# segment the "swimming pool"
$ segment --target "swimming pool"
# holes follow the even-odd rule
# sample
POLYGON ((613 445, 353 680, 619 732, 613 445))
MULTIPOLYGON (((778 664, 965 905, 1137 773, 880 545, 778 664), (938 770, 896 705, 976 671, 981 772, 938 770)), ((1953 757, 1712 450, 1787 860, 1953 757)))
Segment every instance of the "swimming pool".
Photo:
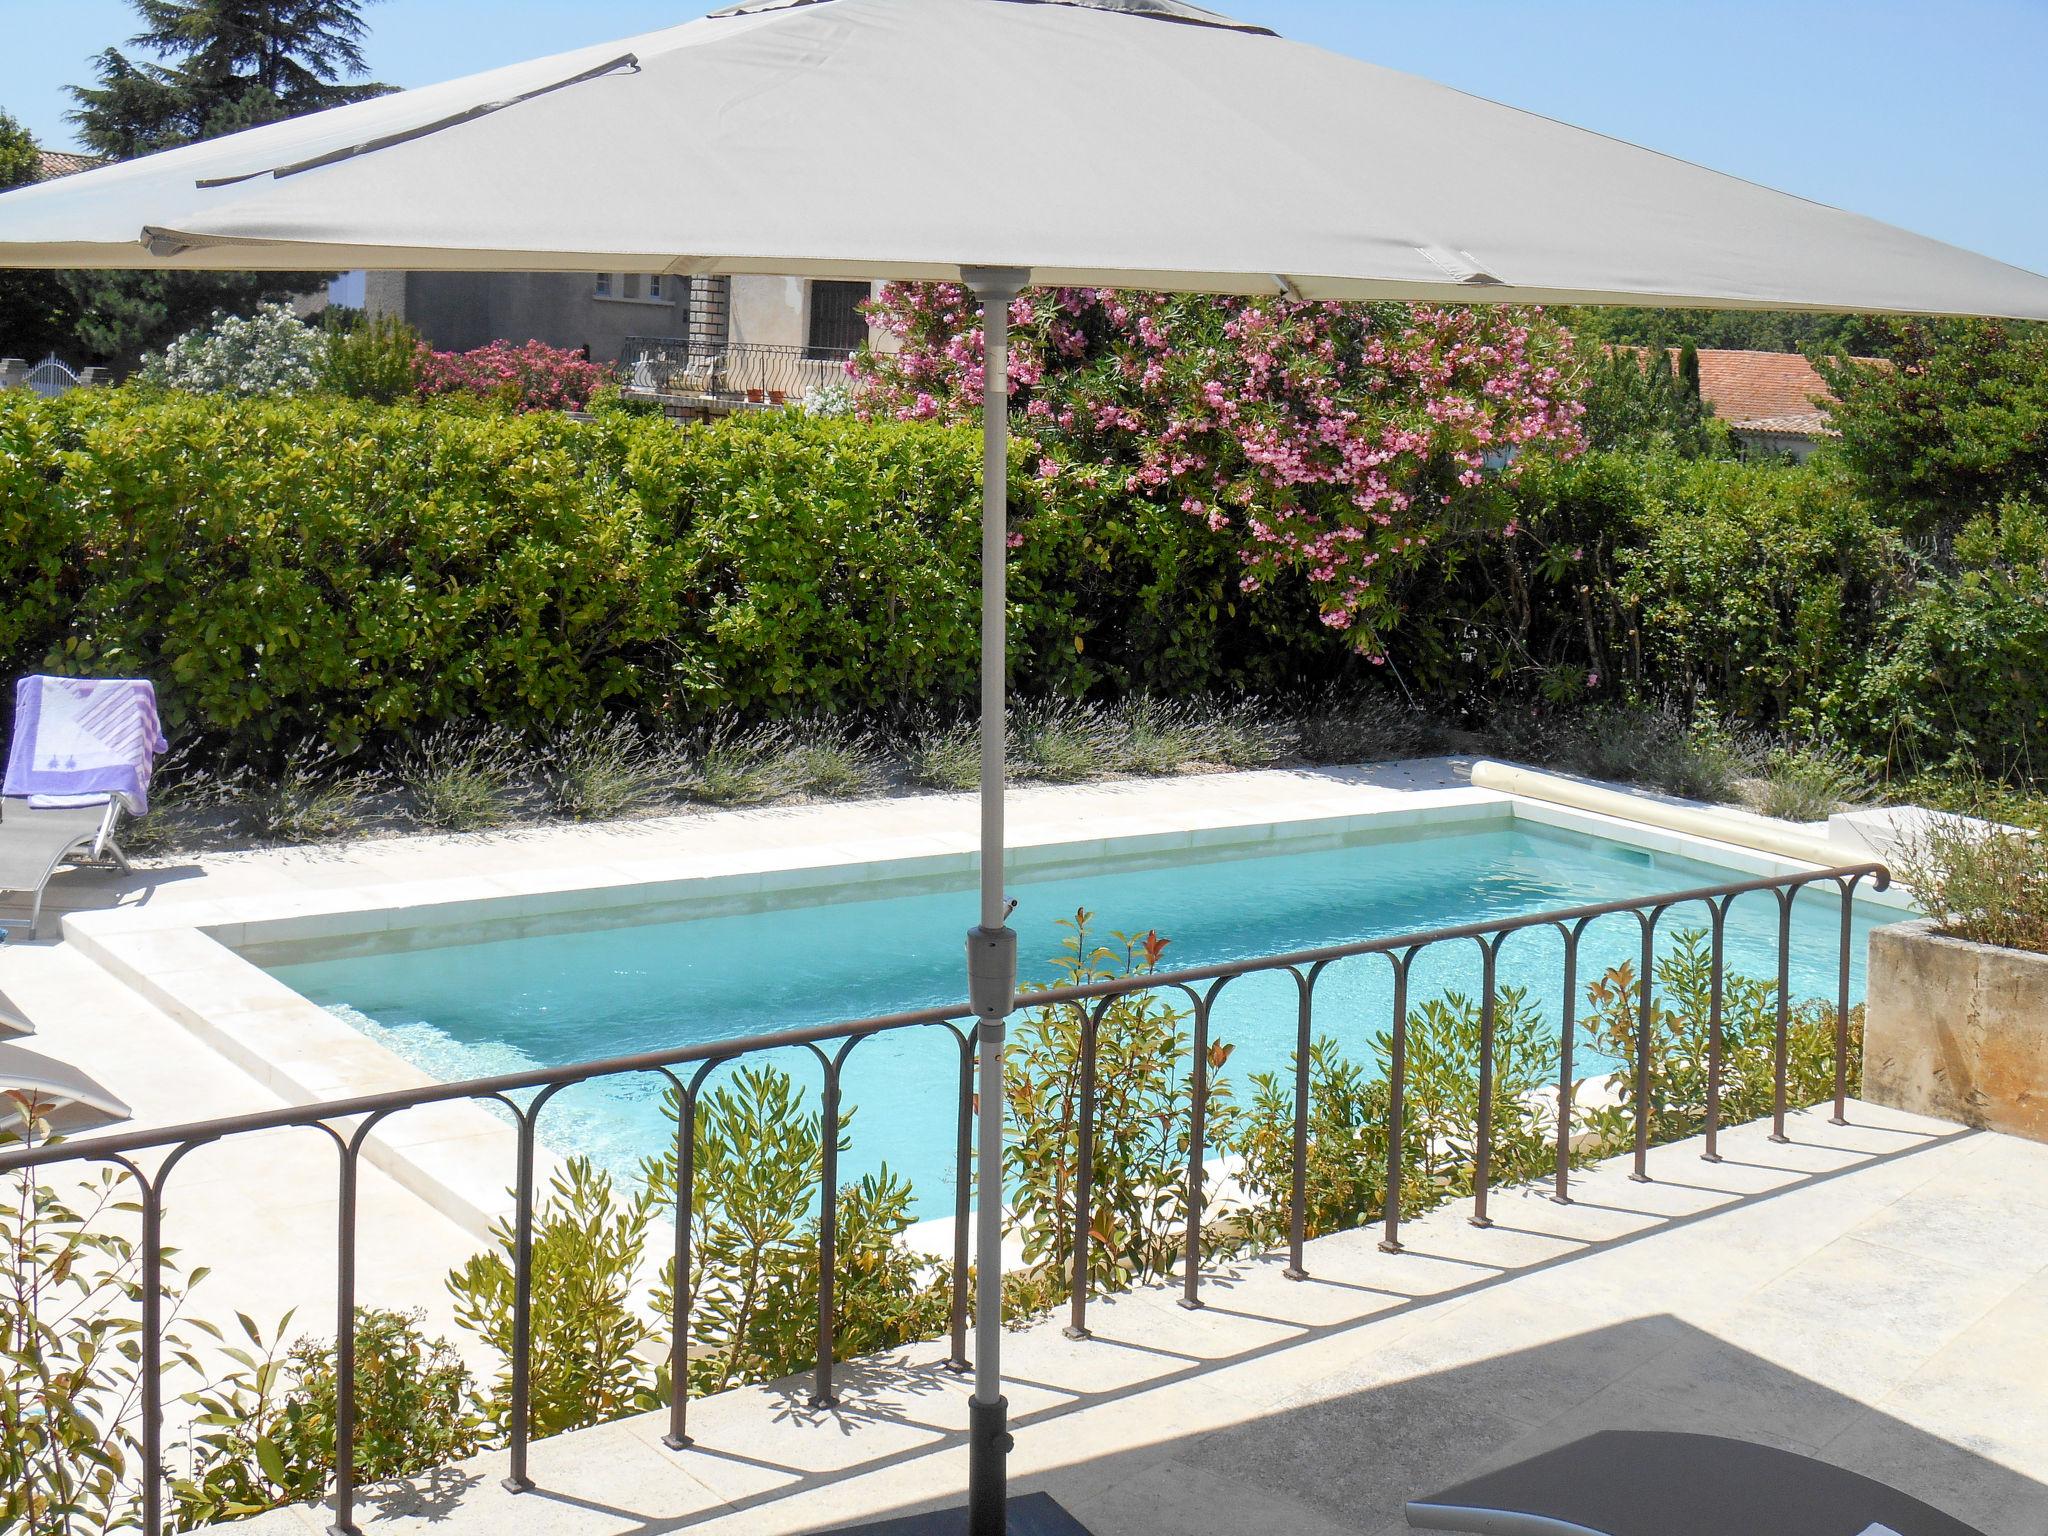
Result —
MULTIPOLYGON (((938 882, 871 880, 773 910, 718 911, 682 920, 441 945, 268 966, 278 979, 435 1077, 452 1080, 708 1042, 957 1001, 971 875, 938 882)), ((1013 880, 1024 982, 1051 982, 1063 934, 1059 922, 1087 909, 1097 935, 1155 929, 1171 941, 1164 965, 1194 966, 1738 880, 1741 871, 1535 823, 1507 820, 1353 833, 1339 846, 1289 852, 1284 844, 1125 858, 1112 855, 1013 880)), ((842 1176, 857 1177, 883 1161, 912 1180, 922 1215, 951 1212, 958 1047, 936 1031, 907 1031, 870 1040, 851 1055, 844 1078, 844 1102, 857 1111, 842 1176)), ((578 1085, 553 1100, 538 1126, 543 1143, 627 1174, 670 1139, 657 1080, 641 1075, 578 1085)), ((1295 988, 1284 975, 1235 982, 1215 1011, 1211 1034, 1235 1046, 1229 1077, 1285 1068, 1295 1042, 1295 988)), ((1366 1041, 1391 1020, 1391 968, 1377 956, 1339 965, 1318 987, 1316 1028, 1367 1057, 1366 1041)), ((1836 995, 1840 902, 1815 890, 1795 902, 1791 973, 1794 998, 1836 995)), ((1559 1017, 1562 942, 1553 931, 1533 930, 1513 936, 1501 951, 1500 981, 1526 987, 1554 1026, 1559 1017)), ((1726 933, 1728 970, 1769 978, 1776 974, 1776 901, 1763 891, 1735 902, 1726 933)), ((1449 990, 1478 991, 1477 946, 1457 944, 1426 952, 1411 974, 1411 1005, 1449 990)), ((1580 949, 1581 982, 1640 952, 1636 919, 1624 913, 1593 924, 1580 949)), ((1853 915, 1852 994, 1860 1000, 1866 933, 1898 912, 1859 904, 1853 915)), ((802 1082, 816 1082, 816 1061, 793 1051, 782 1064, 802 1082)), ((1667 917, 1664 938, 1706 918, 1667 917)))

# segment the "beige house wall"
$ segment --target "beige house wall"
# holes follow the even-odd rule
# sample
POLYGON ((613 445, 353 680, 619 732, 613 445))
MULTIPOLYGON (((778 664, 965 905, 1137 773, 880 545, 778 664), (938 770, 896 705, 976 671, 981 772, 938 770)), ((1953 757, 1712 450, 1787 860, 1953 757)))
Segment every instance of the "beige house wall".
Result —
MULTIPOLYGON (((662 297, 648 298, 648 277, 610 274, 610 294, 598 294, 595 274, 425 273, 371 272, 364 276, 364 308, 370 313, 400 315, 439 350, 469 350, 503 338, 516 343, 534 339, 569 349, 587 348, 594 361, 617 362, 629 336, 682 336, 687 327, 688 278, 662 278, 662 297)), ((736 346, 803 347, 809 342, 811 282, 795 277, 743 276, 732 279, 728 342, 736 346)))

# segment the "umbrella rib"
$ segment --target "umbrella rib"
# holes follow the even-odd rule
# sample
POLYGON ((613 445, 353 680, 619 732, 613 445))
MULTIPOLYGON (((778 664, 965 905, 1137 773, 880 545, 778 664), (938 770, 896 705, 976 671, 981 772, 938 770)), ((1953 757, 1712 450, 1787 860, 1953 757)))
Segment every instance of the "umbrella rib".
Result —
POLYGON ((278 167, 197 181, 196 186, 201 189, 221 188, 265 176, 282 179, 435 134, 564 89, 625 70, 639 72, 641 62, 636 54, 627 53, 567 78, 504 99, 481 103, 446 117, 278 167))

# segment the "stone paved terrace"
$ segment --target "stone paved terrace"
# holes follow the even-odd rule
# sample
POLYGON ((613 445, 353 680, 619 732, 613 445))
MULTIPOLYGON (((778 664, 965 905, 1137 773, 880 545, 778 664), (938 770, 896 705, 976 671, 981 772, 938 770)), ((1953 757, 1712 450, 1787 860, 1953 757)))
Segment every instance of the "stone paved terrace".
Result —
MULTIPOLYGON (((1725 1434, 1806 1451, 1889 1482, 1997 1536, 2048 1534, 2048 1147, 1855 1104, 1844 1129, 1814 1111, 1794 1116, 1787 1146, 1755 1124, 1726 1133, 1716 1166, 1685 1142, 1652 1152, 1653 1183, 1632 1183, 1621 1160, 1588 1171, 1565 1207, 1532 1190, 1497 1193, 1492 1230, 1473 1229, 1459 1206, 1410 1224, 1403 1254, 1382 1254, 1367 1231, 1312 1242, 1306 1283, 1289 1282, 1268 1258, 1208 1281, 1205 1311, 1187 1313, 1163 1290, 1094 1305, 1091 1342, 1068 1341, 1055 1321, 1011 1335, 1005 1352, 1016 1430, 1015 1489, 1051 1491, 1100 1536, 1394 1533, 1406 1498, 1604 1427, 1663 1428, 1725 1434)), ((843 1368, 844 1406, 814 1413, 799 1381, 693 1403, 694 1449, 666 1451, 658 1415, 535 1444, 535 1493, 501 1491, 502 1458, 487 1458, 409 1487, 375 1490, 363 1517, 371 1536, 612 1536, 626 1532, 797 1533, 951 1501, 962 1487, 965 1384, 944 1372, 936 1346, 843 1368)), ((247 1536, 289 1536, 323 1528, 323 1510, 286 1510, 250 1523, 247 1536)))

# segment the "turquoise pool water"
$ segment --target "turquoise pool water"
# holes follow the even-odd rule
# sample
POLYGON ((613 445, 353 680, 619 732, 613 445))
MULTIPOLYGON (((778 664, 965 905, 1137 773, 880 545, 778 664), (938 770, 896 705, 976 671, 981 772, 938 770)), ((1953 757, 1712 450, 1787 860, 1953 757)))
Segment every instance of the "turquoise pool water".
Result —
MULTIPOLYGON (((766 912, 431 948, 272 968, 283 981, 443 1081, 668 1048, 951 1002, 962 994, 962 941, 974 902, 965 890, 877 896, 766 912)), ((1051 981, 1064 919, 1087 907, 1099 931, 1156 929, 1171 940, 1164 964, 1193 966, 1741 879, 1728 869, 1523 823, 1491 823, 1313 852, 1279 853, 1013 882, 1026 981, 1051 981)), ((855 1050, 844 1075, 845 1102, 857 1108, 845 1173, 854 1177, 883 1161, 912 1178, 924 1215, 951 1213, 958 1049, 935 1031, 907 1031, 871 1040, 855 1050)), ((669 1138, 656 1079, 643 1076, 575 1086, 551 1102, 539 1126, 542 1142, 627 1173, 669 1138)), ((1294 984, 1279 975, 1234 982, 1215 1012, 1212 1033, 1236 1046, 1227 1074, 1240 1084, 1255 1070, 1284 1070, 1294 1045, 1294 984)), ((1335 966, 1317 989, 1317 1028, 1367 1055, 1365 1041, 1391 1021, 1390 965, 1371 955, 1335 966)), ((1793 996, 1835 996, 1840 902, 1815 892, 1794 903, 1793 996)), ((1553 932, 1533 930, 1511 937, 1501 953, 1501 981, 1527 987, 1554 1025, 1560 1014, 1562 942, 1553 932)), ((1774 978, 1777 902, 1768 892, 1736 901, 1726 938, 1729 970, 1774 978)), ((1411 976, 1411 1003, 1454 989, 1477 994, 1478 952, 1469 942, 1424 953, 1411 976)), ((1639 954, 1639 927, 1625 914, 1595 923, 1581 948, 1582 981, 1639 954)), ((1860 1000, 1866 933, 1897 913, 1859 904, 1853 918, 1852 990, 1860 1000)), ((782 1063, 802 1081, 816 1082, 816 1062, 804 1051, 782 1063)), ((1675 913, 1660 932, 1687 926, 1675 913)))

